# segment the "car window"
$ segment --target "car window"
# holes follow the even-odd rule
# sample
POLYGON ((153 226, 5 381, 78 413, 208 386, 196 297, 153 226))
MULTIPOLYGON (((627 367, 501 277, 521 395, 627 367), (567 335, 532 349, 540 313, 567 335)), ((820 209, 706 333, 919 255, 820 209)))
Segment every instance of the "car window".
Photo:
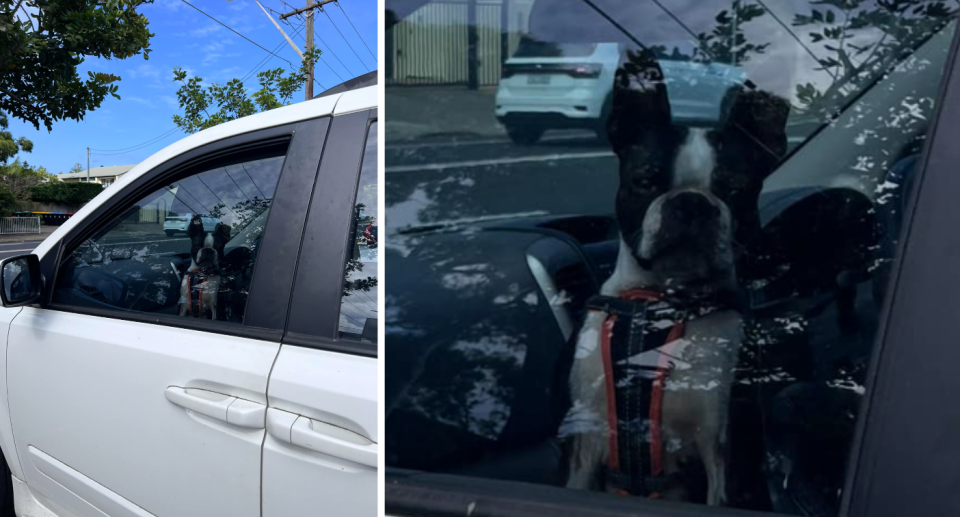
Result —
POLYGON ((354 207, 354 216, 351 221, 352 229, 344 277, 339 320, 339 337, 344 339, 377 343, 378 257, 378 237, 379 229, 377 213, 378 208, 377 123, 373 122, 368 129, 354 207))
POLYGON ((931 126, 955 28, 956 3, 792 0, 692 2, 676 0, 516 0, 455 11, 446 1, 388 1, 385 164, 386 248, 386 462, 392 468, 523 483, 796 515, 839 515, 880 314, 926 136, 931 126))
POLYGON ((276 155, 265 155, 212 167, 164 185, 138 200, 70 252, 61 264, 53 303, 94 308, 104 308, 242 323, 253 270, 284 158, 276 155))

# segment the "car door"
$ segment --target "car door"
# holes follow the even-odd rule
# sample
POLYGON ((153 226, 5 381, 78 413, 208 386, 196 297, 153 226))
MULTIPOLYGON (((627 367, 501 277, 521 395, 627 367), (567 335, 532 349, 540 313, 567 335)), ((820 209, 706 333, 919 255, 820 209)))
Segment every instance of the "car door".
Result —
MULTIPOLYGON (((793 1, 734 2, 506 0, 501 34, 509 47, 515 35, 548 45, 618 41, 628 48, 617 74, 621 96, 614 101, 621 138, 660 138, 645 128, 645 89, 669 99, 673 125, 686 129, 710 128, 722 139, 739 100, 761 92, 789 109, 788 115, 734 128, 753 141, 726 155, 716 145, 699 156, 719 159, 710 176, 718 184, 731 180, 725 167, 765 174, 753 197, 741 201, 757 207, 757 239, 734 241, 744 334, 735 361, 735 381, 718 412, 689 401, 686 423, 699 429, 700 416, 721 415, 726 421, 719 465, 692 452, 681 432, 653 445, 667 403, 622 425, 599 418, 598 401, 575 396, 570 385, 607 380, 571 365, 603 344, 576 336, 588 310, 607 310, 589 301, 625 258, 621 234, 619 187, 646 192, 663 176, 629 177, 631 165, 641 169, 671 147, 668 140, 612 152, 610 143, 571 131, 536 146, 513 146, 506 131, 485 124, 493 110, 488 91, 424 86, 387 87, 386 183, 385 396, 386 513, 395 516, 468 514, 614 516, 798 515, 802 516, 953 515, 959 511, 956 426, 960 412, 951 399, 960 390, 956 320, 958 297, 956 212, 958 147, 953 143, 959 115, 957 7, 934 1, 905 4, 793 1), (669 61, 735 65, 749 78, 720 105, 701 91, 672 87, 670 74, 654 71, 669 61), (634 456, 605 457, 588 487, 567 487, 571 469, 583 469, 586 456, 571 455, 572 438, 590 433, 634 456), (725 478, 723 508, 706 506, 711 466, 725 478), (646 475, 653 454, 685 451, 678 462, 646 475), (680 106, 699 100, 711 119, 685 120, 680 106), (750 164, 751 155, 772 156, 770 174, 750 164), (640 448, 622 440, 621 428, 645 443, 640 448), (890 25, 867 20, 897 13, 890 25), (485 132, 477 139, 463 136, 472 129, 485 132), (441 104, 444 118, 430 109, 441 104), (776 134, 776 147, 763 143, 776 134)), ((434 38, 438 26, 474 25, 470 19, 442 17, 442 2, 386 0, 403 17, 384 39, 434 38)), ((451 62, 473 67, 469 53, 427 44, 405 57, 430 64, 451 62)), ((714 377, 667 380, 667 391, 716 390, 714 377)), ((670 357, 671 369, 684 369, 686 357, 670 357)), ((661 166, 683 169, 681 159, 661 166)), ((621 411, 608 396, 610 414, 621 411)))
POLYGON ((191 149, 125 184, 116 194, 77 225, 40 260, 47 285, 41 307, 26 307, 10 326, 8 352, 8 393, 17 449, 25 479, 37 499, 66 515, 260 515, 261 458, 269 373, 279 350, 296 257, 289 253, 301 236, 310 191, 330 119, 320 118, 240 134, 191 149), (188 236, 166 237, 162 223, 169 212, 213 217, 231 233, 217 268, 200 272, 201 303, 213 304, 217 320, 180 316, 181 305, 194 303, 186 278, 193 254, 188 236), (218 285, 215 298, 202 297, 203 287, 218 285))
MULTIPOLYGON (((287 328, 271 377, 268 391, 267 428, 263 458, 263 515, 275 517, 316 515, 319 508, 333 516, 371 516, 377 513, 378 410, 377 353, 377 253, 376 232, 369 229, 377 223, 377 110, 365 110, 334 117, 313 194, 300 254, 287 328)), ((375 90, 367 89, 368 102, 375 100, 375 90)))

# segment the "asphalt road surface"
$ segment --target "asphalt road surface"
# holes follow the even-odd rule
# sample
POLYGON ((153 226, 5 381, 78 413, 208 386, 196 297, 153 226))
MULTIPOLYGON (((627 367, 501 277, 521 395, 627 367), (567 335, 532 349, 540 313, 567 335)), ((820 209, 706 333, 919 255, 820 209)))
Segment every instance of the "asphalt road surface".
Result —
POLYGON ((388 225, 406 226, 466 219, 536 212, 555 214, 610 214, 613 210, 614 197, 618 182, 617 161, 607 145, 602 143, 591 133, 558 133, 533 146, 519 146, 505 139, 485 139, 408 143, 385 146, 386 204, 391 215, 387 220, 388 225))
POLYGON ((0 260, 15 256, 31 253, 35 247, 39 245, 41 241, 29 241, 27 242, 6 243, 0 244, 0 260))
MULTIPOLYGON (((186 235, 177 235, 173 237, 168 237, 161 233, 154 235, 126 236, 117 237, 112 239, 108 238, 102 239, 99 244, 104 248, 128 249, 134 253, 141 251, 154 255, 182 253, 190 251, 190 242, 186 235)), ((0 260, 19 255, 31 253, 42 241, 28 241, 26 242, 6 243, 0 244, 0 260)))

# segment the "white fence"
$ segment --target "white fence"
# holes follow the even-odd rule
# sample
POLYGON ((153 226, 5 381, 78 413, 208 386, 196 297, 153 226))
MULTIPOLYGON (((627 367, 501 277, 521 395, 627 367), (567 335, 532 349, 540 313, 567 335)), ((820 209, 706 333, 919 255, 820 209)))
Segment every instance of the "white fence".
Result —
POLYGON ((40 226, 40 217, 5 217, 0 219, 0 234, 37 234, 41 233, 40 226))
POLYGON ((499 83, 502 63, 508 58, 503 53, 512 54, 519 44, 521 34, 526 33, 533 2, 529 0, 432 0, 395 25, 387 35, 387 82, 391 85, 459 85, 468 83, 471 65, 475 66, 478 86, 493 86, 499 83), (470 25, 476 28, 476 60, 472 64, 470 58, 470 25), (475 17, 471 20, 468 2, 476 2, 475 17), (506 34, 506 41, 500 39, 506 34))

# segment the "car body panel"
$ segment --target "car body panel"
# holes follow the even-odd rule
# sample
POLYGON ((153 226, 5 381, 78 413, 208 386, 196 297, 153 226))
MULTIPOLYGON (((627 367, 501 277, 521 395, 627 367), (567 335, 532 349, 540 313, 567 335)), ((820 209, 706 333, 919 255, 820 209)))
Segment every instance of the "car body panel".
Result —
POLYGON ((496 96, 496 116, 501 117, 530 113, 556 114, 575 119, 599 119, 604 103, 612 88, 614 74, 620 55, 619 45, 600 43, 595 46, 595 50, 591 54, 560 57, 512 57, 506 61, 506 66, 520 66, 527 67, 586 64, 602 66, 598 78, 577 78, 560 73, 543 73, 531 74, 518 72, 502 80, 499 84, 496 96))
MULTIPOLYGON (((82 483, 91 493, 107 498, 109 493, 96 490, 96 485, 158 515, 182 515, 187 510, 200 514, 259 515, 260 454, 264 431, 237 427, 174 405, 163 396, 168 386, 200 388, 266 405, 266 386, 270 368, 279 348, 277 343, 29 307, 11 325, 7 359, 18 367, 9 369, 10 411, 25 479, 30 488, 82 515, 87 513, 77 494, 51 479, 34 460, 46 455, 80 473, 91 482, 82 483), (57 408, 53 411, 41 411, 37 408, 57 408)), ((55 464, 47 462, 46 469, 56 469, 55 464)))
MULTIPOLYGON (((0 400, 0 448, 3 452, 9 468, 13 476, 23 479, 23 473, 19 459, 16 452, 12 426, 10 418, 9 397, 4 395, 0 400)), ((0 307, 0 328, 7 329, 10 323, 20 312, 23 308, 6 308, 0 307)), ((0 354, 0 386, 7 386, 7 353, 0 354)), ((0 337, 0 349, 6 350, 8 342, 8 332, 1 332, 0 337)))
MULTIPOLYGON (((378 441, 377 420, 378 383, 376 359, 287 345, 283 345, 272 372, 268 396, 271 407, 315 421, 327 423, 374 442, 378 441)), ((311 515, 320 507, 338 508, 337 515, 352 516, 376 514, 376 499, 368 496, 377 490, 377 468, 357 463, 297 446, 276 437, 270 431, 264 444, 263 459, 263 516, 268 517, 311 515)))

